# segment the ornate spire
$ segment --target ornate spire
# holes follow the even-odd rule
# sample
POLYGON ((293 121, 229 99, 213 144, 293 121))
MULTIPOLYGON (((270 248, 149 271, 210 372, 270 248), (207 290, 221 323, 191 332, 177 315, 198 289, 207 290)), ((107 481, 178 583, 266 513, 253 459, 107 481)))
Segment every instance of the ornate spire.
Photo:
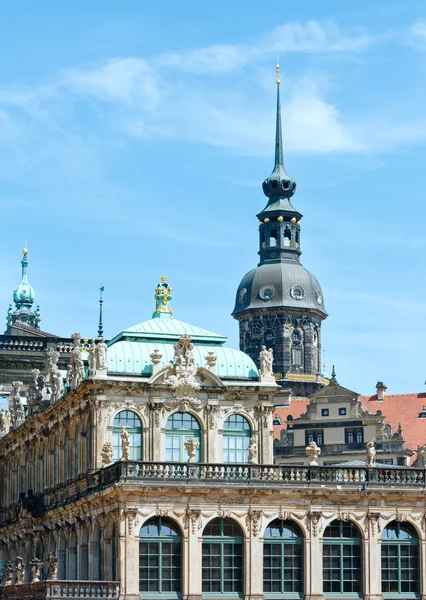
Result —
POLYGON ((103 299, 102 295, 104 290, 104 287, 101 283, 101 287, 99 288, 100 292, 99 305, 99 319, 98 332, 98 336, 99 338, 103 337, 103 299))
POLYGON ((7 326, 8 328, 19 322, 30 326, 36 329, 40 329, 40 312, 39 307, 33 312, 32 307, 35 297, 34 291, 29 283, 27 274, 28 270, 28 250, 24 241, 24 248, 22 252, 23 256, 21 263, 22 269, 21 281, 13 293, 13 300, 15 304, 15 309, 13 312, 10 305, 7 315, 7 326))
POLYGON ((152 318, 165 318, 169 319, 173 318, 173 313, 170 307, 170 302, 172 298, 171 291, 172 293, 172 289, 166 281, 166 277, 162 275, 161 281, 158 285, 155 291, 156 308, 153 314, 152 318))
POLYGON ((277 63, 276 70, 277 97, 276 120, 275 155, 275 161, 274 168, 270 176, 262 184, 263 190, 266 196, 270 198, 274 198, 274 203, 278 197, 289 198, 294 194, 296 188, 296 184, 286 172, 284 168, 282 136, 281 114, 280 97, 280 65, 277 63))

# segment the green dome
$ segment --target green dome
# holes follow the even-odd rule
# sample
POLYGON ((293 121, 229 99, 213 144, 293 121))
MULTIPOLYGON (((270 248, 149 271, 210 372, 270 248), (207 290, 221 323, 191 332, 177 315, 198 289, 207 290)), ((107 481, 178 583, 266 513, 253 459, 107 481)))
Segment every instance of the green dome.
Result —
POLYGON ((17 309, 24 307, 30 307, 34 302, 35 296, 34 291, 28 281, 27 276, 28 261, 27 258, 27 251, 28 250, 24 249, 23 254, 23 258, 21 262, 22 268, 22 278, 20 283, 15 290, 13 295, 13 299, 16 305, 17 309))

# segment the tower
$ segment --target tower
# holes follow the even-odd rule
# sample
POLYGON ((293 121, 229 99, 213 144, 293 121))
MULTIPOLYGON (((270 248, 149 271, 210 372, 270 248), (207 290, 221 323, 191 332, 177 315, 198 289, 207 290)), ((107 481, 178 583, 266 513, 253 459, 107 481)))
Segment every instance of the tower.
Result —
POLYGON ((13 300, 15 304, 15 311, 10 304, 7 315, 7 328, 6 333, 9 333, 11 329, 17 325, 24 326, 31 329, 40 330, 40 310, 38 305, 34 311, 33 308, 35 294, 33 288, 29 283, 27 274, 28 268, 28 251, 25 244, 22 252, 23 256, 21 263, 22 269, 21 281, 13 293, 13 300))
POLYGON ((232 315, 238 320, 240 331, 240 349, 257 362, 262 344, 274 350, 274 372, 279 383, 286 388, 291 388, 296 396, 311 395, 323 385, 320 376, 321 354, 321 323, 327 317, 321 288, 316 278, 300 264, 301 246, 301 214, 292 204, 291 199, 296 189, 296 183, 287 173, 284 167, 282 137, 280 97, 280 70, 277 64, 277 93, 275 159, 274 170, 261 186, 268 199, 266 206, 257 216, 259 221, 259 252, 260 260, 257 267, 244 276, 237 290, 235 305, 232 315))

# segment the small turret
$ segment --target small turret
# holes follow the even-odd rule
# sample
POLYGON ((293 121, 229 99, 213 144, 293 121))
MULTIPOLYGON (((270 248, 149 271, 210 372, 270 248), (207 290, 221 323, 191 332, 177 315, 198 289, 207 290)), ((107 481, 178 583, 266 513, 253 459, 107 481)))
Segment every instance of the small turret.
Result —
POLYGON ((12 305, 10 305, 7 315, 7 333, 9 329, 18 323, 23 324, 35 329, 40 329, 40 309, 38 305, 33 312, 33 306, 35 298, 34 290, 28 280, 28 251, 25 242, 24 247, 22 252, 23 256, 21 263, 22 269, 21 281, 13 293, 13 300, 15 304, 15 310, 12 310, 12 305))
POLYGON ((158 285, 155 291, 156 308, 152 316, 153 319, 157 318, 168 319, 173 319, 173 311, 171 310, 170 303, 172 297, 171 293, 172 289, 166 281, 166 277, 162 275, 161 281, 158 285))

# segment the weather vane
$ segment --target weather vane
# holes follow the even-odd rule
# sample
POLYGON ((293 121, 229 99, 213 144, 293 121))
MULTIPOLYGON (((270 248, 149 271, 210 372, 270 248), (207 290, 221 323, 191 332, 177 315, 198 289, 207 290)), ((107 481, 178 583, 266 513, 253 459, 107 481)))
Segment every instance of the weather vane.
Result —
POLYGON ((276 75, 277 79, 276 80, 277 85, 280 85, 280 67, 279 63, 277 63, 276 68, 276 75))

